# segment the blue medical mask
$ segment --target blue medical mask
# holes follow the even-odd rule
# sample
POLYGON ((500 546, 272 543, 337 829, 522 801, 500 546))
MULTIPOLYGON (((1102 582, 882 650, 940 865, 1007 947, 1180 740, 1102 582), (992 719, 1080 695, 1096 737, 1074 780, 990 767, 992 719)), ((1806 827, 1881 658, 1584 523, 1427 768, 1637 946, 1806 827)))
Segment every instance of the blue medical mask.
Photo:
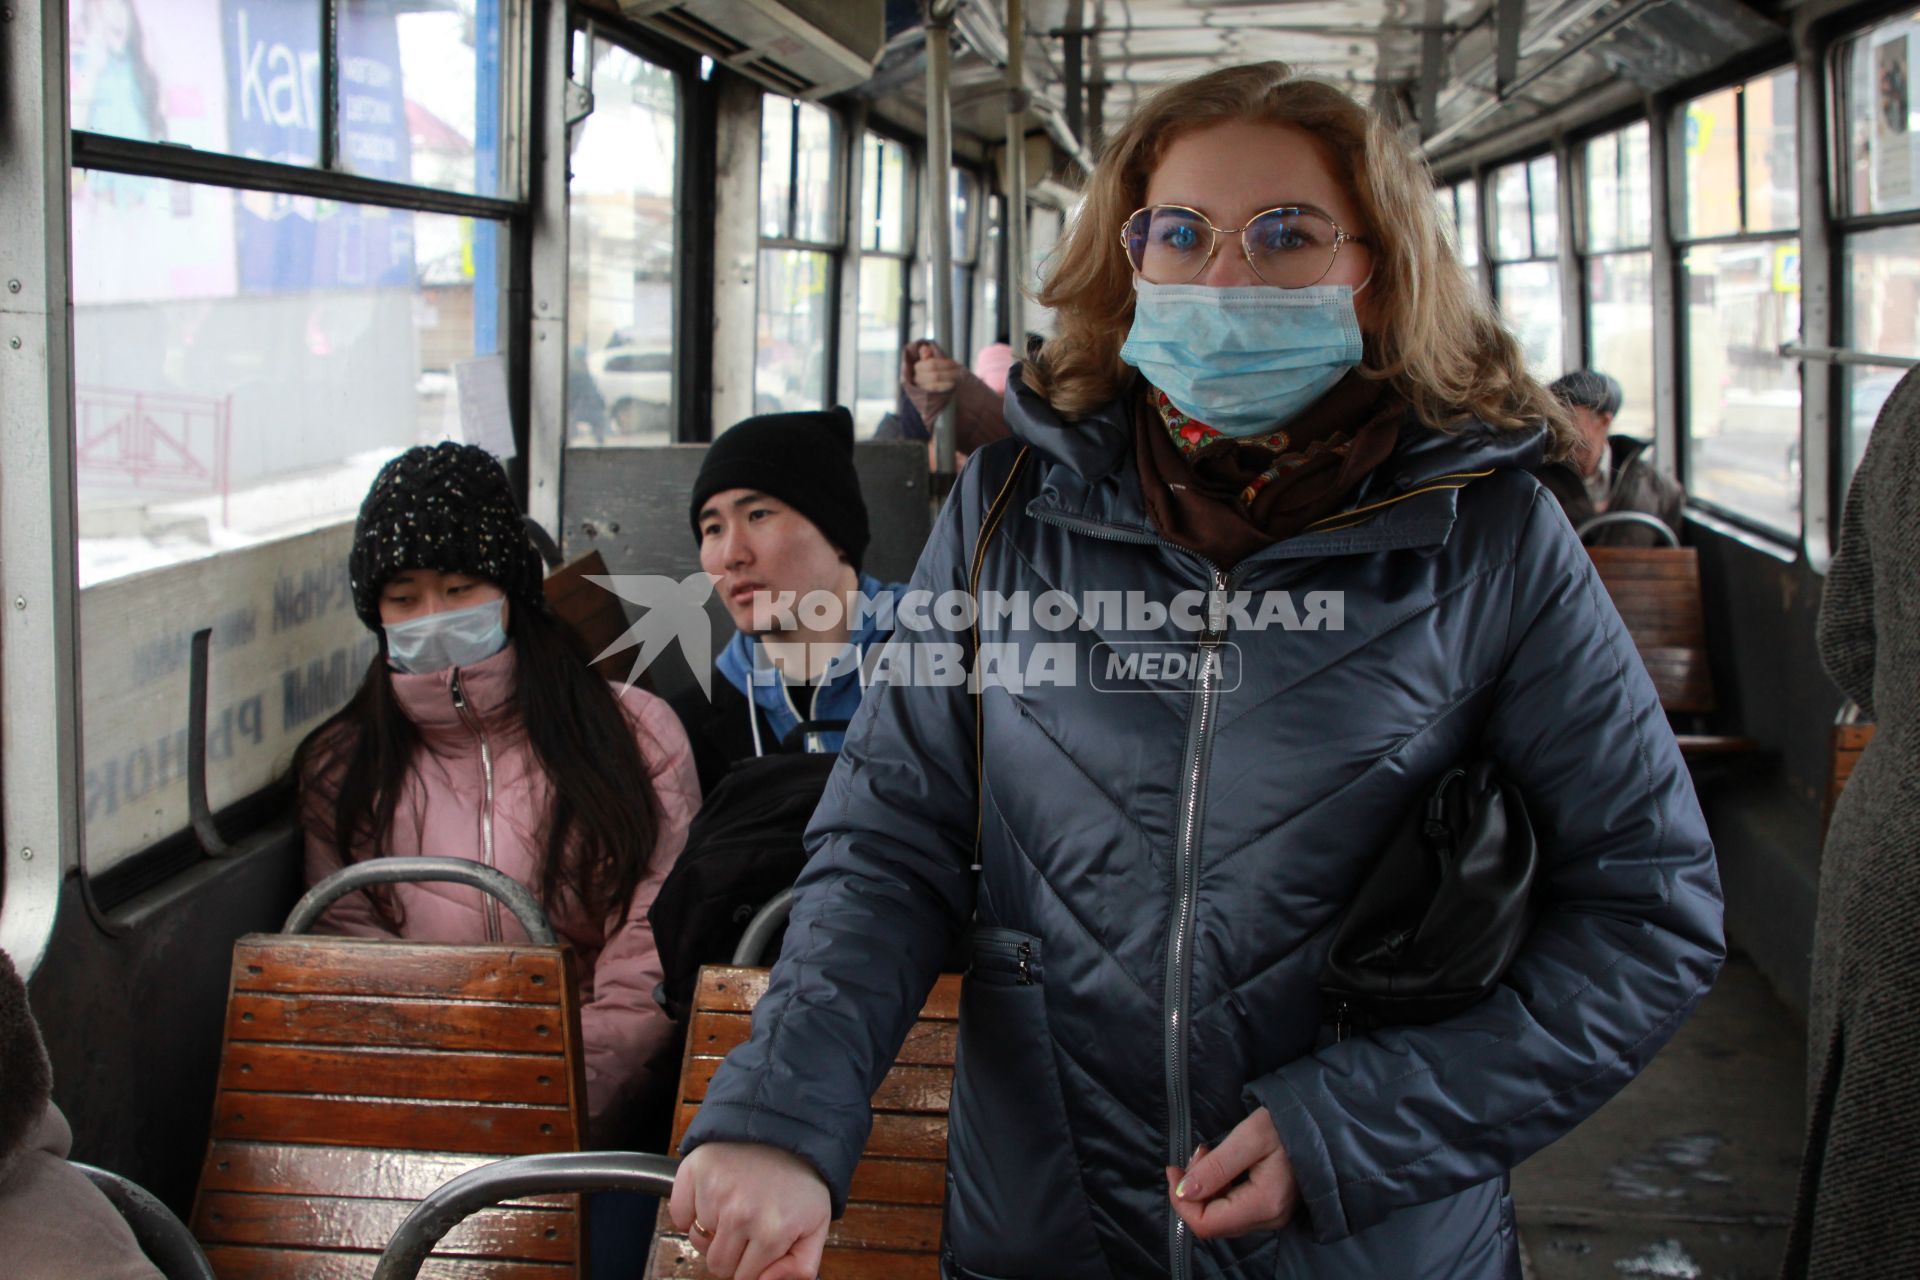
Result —
POLYGON ((504 597, 470 607, 434 613, 400 623, 384 625, 390 664, 405 674, 424 674, 475 664, 500 652, 508 642, 503 620, 504 597))
POLYGON ((1178 410, 1230 437, 1264 435, 1284 425, 1340 381, 1363 357, 1362 336, 1353 303, 1354 288, 1345 284, 1294 289, 1155 284, 1135 278, 1136 303, 1132 329, 1119 355, 1165 394, 1178 410))

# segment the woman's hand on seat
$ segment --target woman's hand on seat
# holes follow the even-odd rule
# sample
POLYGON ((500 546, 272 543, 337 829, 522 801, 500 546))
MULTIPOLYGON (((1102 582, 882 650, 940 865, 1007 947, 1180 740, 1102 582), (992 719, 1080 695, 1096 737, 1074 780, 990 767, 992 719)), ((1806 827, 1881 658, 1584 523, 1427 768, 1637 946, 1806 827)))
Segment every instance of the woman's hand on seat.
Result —
POLYGON ((1299 1194, 1292 1166, 1266 1108, 1262 1107, 1236 1126, 1214 1151, 1200 1145, 1185 1171, 1169 1166, 1166 1170, 1172 1207, 1198 1238, 1229 1238, 1257 1231, 1276 1230, 1288 1224, 1297 1210, 1299 1194))
POLYGON ((670 1218, 702 1254, 706 1271, 722 1280, 816 1280, 832 1211, 828 1187, 811 1167, 788 1152, 762 1144, 711 1142, 697 1148, 680 1163, 669 1205, 670 1218))

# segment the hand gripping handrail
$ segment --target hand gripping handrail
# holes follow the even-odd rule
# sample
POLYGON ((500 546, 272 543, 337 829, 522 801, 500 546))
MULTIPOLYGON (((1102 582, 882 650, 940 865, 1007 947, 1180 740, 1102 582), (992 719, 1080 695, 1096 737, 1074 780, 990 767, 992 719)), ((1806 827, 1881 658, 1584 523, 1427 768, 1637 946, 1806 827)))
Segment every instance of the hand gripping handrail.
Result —
POLYGON ((185 1224, 159 1199, 134 1182, 118 1174, 76 1161, 71 1166, 83 1174, 112 1204, 126 1222, 143 1253, 168 1280, 216 1280, 215 1274, 199 1245, 185 1224))
POLYGON ((458 1224, 482 1209, 525 1196, 584 1191, 622 1191, 665 1198, 671 1195, 678 1162, 664 1155, 623 1152, 547 1153, 513 1157, 475 1168, 452 1179, 423 1198, 394 1233, 373 1275, 373 1280, 416 1280, 431 1249, 458 1224))
POLYGON ((795 895, 794 889, 790 887, 781 891, 764 905, 753 917, 736 948, 732 960, 734 966, 760 966, 766 963, 765 955, 773 941, 782 935, 790 914, 795 895))
POLYGON ((1678 549, 1680 544, 1672 529, 1658 517, 1644 512, 1620 511, 1598 515, 1582 523, 1575 532, 1584 544, 1589 534, 1610 526, 1621 525, 1643 526, 1656 532, 1667 547, 1678 549))
POLYGON ((370 886, 406 882, 438 881, 466 884, 494 897, 509 909, 535 944, 552 945, 557 939, 537 899, 521 883, 493 868, 463 859, 434 857, 376 857, 349 865, 319 881, 299 900, 283 926, 283 932, 293 934, 305 933, 332 903, 343 896, 370 886))

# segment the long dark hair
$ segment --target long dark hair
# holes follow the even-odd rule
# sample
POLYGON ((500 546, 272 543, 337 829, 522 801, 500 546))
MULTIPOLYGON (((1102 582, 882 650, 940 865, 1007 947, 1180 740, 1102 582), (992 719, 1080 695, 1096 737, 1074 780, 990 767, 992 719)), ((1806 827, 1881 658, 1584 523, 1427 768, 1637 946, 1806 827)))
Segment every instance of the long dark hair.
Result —
MULTIPOLYGON (((653 856, 658 836, 659 806, 642 753, 612 688, 587 666, 584 656, 551 613, 516 602, 509 612, 509 636, 516 649, 514 709, 549 786, 538 894, 552 916, 564 890, 599 921, 624 913, 653 856)), ((303 826, 334 846, 345 863, 386 853, 399 802, 423 744, 419 730, 399 704, 391 685, 383 631, 378 650, 357 692, 346 705, 306 736, 295 753, 290 771, 303 826)), ((398 932, 405 921, 392 893, 373 890, 370 895, 383 921, 398 932)))

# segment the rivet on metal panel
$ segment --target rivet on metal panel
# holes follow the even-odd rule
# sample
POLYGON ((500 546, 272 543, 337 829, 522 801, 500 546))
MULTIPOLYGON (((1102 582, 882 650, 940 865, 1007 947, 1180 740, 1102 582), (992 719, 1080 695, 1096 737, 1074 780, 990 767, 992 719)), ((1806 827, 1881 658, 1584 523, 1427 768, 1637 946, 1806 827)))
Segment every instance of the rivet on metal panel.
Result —
POLYGON ((14 603, 15 610, 24 610, 27 606, 27 602, 25 596, 16 596, 14 603))
POLYGON ((17 279, 11 279, 8 283, 8 291, 16 294, 21 292, 22 286, 21 281, 17 279))
POLYGON ((15 336, 10 339, 9 345, 11 349, 18 350, 23 346, 22 340, 19 336, 15 336))
POLYGON ((23 847, 21 851, 21 857, 23 861, 31 861, 34 856, 34 851, 29 847, 23 847))

